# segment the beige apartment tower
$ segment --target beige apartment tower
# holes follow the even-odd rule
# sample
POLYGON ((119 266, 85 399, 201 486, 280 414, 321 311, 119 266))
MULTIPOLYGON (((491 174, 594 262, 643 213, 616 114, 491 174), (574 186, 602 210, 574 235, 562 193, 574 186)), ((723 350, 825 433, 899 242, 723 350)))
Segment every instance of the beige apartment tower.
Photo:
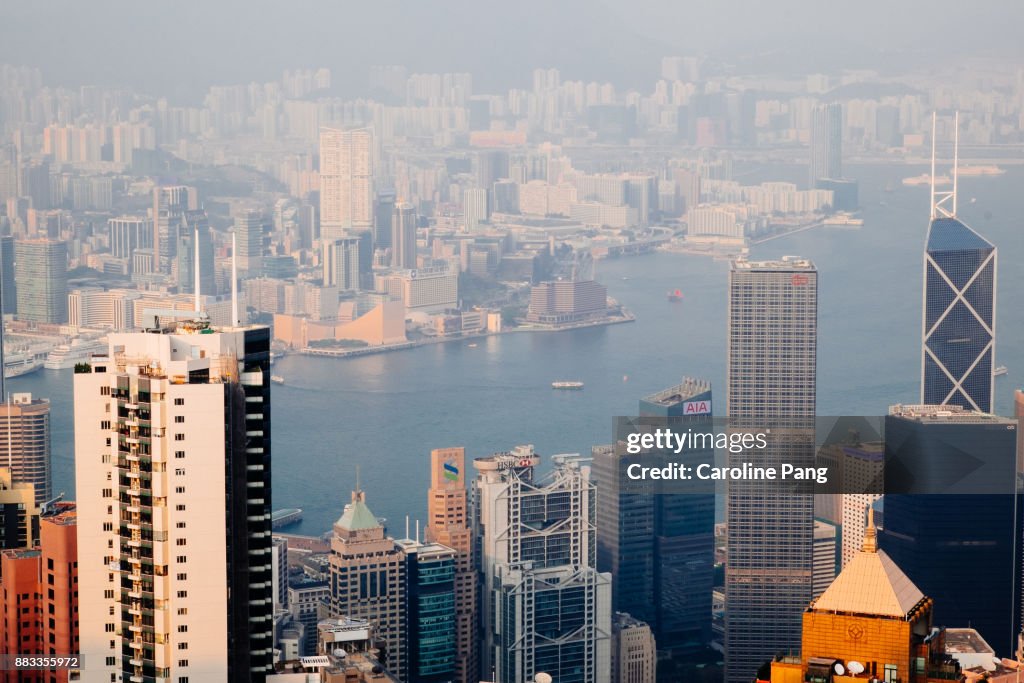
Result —
POLYGON ((34 399, 30 393, 14 393, 8 401, 0 405, 0 465, 9 466, 14 483, 28 483, 33 485, 36 506, 40 506, 52 498, 50 428, 50 402, 46 399, 34 399))
POLYGON ((354 129, 322 128, 320 132, 320 219, 322 240, 331 240, 344 237, 346 232, 373 229, 372 174, 372 131, 366 128, 354 129))
POLYGON ((475 683, 480 680, 478 669, 478 654, 476 650, 477 616, 477 587, 465 476, 465 448, 460 447, 431 450, 431 484, 428 494, 428 518, 425 534, 428 541, 439 543, 455 550, 456 644, 456 683, 475 683))

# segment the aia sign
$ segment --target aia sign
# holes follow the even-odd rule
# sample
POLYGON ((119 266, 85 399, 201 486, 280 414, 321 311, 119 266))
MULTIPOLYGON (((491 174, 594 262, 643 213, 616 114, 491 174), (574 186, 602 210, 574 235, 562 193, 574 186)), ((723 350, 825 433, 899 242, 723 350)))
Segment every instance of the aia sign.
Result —
POLYGON ((802 274, 793 274, 791 277, 791 285, 795 287, 805 286, 809 284, 809 276, 802 274))
POLYGON ((684 415, 703 415, 711 413, 711 401, 692 401, 683 404, 683 409, 684 415))

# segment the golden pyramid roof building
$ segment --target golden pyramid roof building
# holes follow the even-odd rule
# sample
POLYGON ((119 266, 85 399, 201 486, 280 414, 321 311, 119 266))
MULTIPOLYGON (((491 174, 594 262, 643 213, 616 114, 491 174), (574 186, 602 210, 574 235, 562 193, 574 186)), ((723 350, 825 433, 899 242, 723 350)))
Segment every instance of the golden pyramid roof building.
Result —
POLYGON ((873 512, 870 508, 863 549, 855 555, 831 585, 810 607, 814 611, 905 618, 925 599, 924 595, 888 556, 877 548, 876 530, 873 521, 873 512))

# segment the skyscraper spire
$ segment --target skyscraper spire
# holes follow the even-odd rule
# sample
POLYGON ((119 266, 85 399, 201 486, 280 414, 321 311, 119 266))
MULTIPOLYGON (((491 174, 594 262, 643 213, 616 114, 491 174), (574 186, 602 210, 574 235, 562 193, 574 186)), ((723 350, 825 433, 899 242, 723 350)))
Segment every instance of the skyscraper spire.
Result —
POLYGON ((201 292, 200 294, 201 285, 200 270, 199 237, 198 224, 194 228, 194 238, 193 242, 194 258, 194 308, 198 314, 201 310, 201 292))
POLYGON ((877 536, 877 530, 874 521, 874 506, 868 505, 867 514, 867 525, 865 529, 862 550, 865 552, 871 552, 873 553, 878 551, 877 536))
POLYGON ((952 216, 955 217, 957 213, 957 200, 958 178, 958 159, 959 137, 959 112, 957 111, 954 117, 954 156, 952 178, 953 187, 952 192, 952 216))
POLYGON ((935 184, 936 158, 936 130, 937 114, 933 110, 932 122, 931 145, 930 187, 930 219, 934 220, 936 217, 935 184))

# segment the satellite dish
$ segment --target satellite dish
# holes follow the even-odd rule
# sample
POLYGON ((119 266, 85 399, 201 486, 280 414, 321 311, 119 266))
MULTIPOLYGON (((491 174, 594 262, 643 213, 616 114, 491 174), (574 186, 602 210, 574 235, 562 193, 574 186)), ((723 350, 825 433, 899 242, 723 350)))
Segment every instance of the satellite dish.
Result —
POLYGON ((846 670, 842 663, 836 662, 833 668, 835 673, 840 676, 845 674, 846 670))
POLYGON ((536 674, 534 679, 535 683, 552 683, 553 680, 551 675, 542 672, 537 674, 536 674))
POLYGON ((864 670, 864 666, 859 662, 855 661, 851 661, 847 664, 850 673, 854 675, 861 674, 864 670))

